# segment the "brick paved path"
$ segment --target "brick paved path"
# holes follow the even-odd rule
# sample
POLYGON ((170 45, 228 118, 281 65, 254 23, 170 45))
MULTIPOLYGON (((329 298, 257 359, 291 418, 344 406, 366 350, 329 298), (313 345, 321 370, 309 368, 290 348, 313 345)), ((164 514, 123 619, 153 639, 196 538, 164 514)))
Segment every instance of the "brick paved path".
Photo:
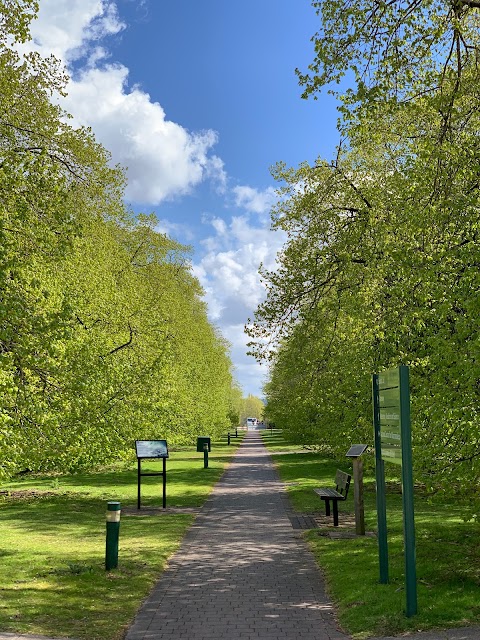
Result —
POLYGON ((139 612, 127 635, 127 640, 219 640, 347 640, 347 636, 337 629, 331 604, 325 594, 322 578, 306 545, 294 531, 286 514, 283 487, 257 432, 248 432, 232 463, 216 487, 153 592, 139 612))

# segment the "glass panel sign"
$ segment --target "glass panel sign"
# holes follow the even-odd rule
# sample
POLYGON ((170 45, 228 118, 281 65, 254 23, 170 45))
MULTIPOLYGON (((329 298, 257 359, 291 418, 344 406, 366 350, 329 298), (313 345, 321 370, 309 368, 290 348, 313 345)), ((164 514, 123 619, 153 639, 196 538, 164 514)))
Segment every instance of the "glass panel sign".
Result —
POLYGON ((167 440, 135 440, 137 458, 169 458, 167 440))
POLYGON ((366 450, 368 445, 362 444, 354 444, 356 445, 352 445, 348 452, 347 451, 346 457, 358 457, 363 454, 365 450, 366 450))
POLYGON ((401 465, 402 461, 401 430, 400 393, 400 385, 399 368, 390 369, 378 374, 378 392, 380 432, 381 450, 381 456, 386 461, 401 465))

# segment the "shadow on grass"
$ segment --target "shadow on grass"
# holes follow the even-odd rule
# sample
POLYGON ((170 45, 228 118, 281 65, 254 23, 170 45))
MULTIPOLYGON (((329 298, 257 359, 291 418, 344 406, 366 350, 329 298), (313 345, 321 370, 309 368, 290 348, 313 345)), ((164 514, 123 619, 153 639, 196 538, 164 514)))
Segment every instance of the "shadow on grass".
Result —
MULTIPOLYGON (((480 623, 480 607, 477 602, 480 583, 480 523, 462 521, 465 510, 459 501, 447 501, 438 496, 430 496, 424 486, 415 485, 415 516, 418 600, 419 614, 411 618, 404 616, 405 602, 403 511, 401 486, 398 470, 389 467, 386 485, 388 541, 390 581, 389 585, 379 585, 378 543, 375 538, 356 537, 352 539, 333 540, 316 530, 309 531, 307 535, 313 551, 325 573, 330 593, 337 605, 342 626, 359 639, 374 635, 394 635, 409 631, 476 624, 480 623)), ((331 486, 337 468, 350 471, 349 461, 336 461, 316 452, 300 454, 288 451, 288 446, 275 437, 275 445, 287 453, 271 451, 272 455, 283 481, 291 484, 288 488, 289 496, 298 511, 318 511, 312 486, 331 486)), ((366 461, 364 480, 365 522, 368 530, 376 530, 376 499, 374 470, 371 461, 366 461)), ((353 511, 353 499, 340 503, 340 510, 353 511)))
POLYGON ((103 640, 120 636, 121 630, 130 623, 142 599, 146 596, 165 565, 168 557, 185 527, 186 519, 182 517, 184 526, 164 527, 161 531, 157 521, 129 523, 123 534, 125 544, 123 549, 121 536, 119 566, 116 571, 106 572, 103 563, 103 543, 95 553, 75 549, 77 540, 74 536, 70 542, 69 551, 65 549, 63 553, 57 549, 54 555, 42 557, 42 551, 36 551, 39 558, 25 575, 10 579, 8 574, 2 578, 2 606, 0 610, 0 630, 84 638, 91 640, 103 640))

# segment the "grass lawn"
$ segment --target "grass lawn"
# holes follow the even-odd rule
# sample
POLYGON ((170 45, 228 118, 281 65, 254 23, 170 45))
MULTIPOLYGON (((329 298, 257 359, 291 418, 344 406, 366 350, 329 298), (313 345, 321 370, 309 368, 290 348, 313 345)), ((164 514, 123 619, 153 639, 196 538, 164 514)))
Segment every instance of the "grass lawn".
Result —
MULTIPOLYGON (((399 469, 389 463, 385 467, 387 476, 387 513, 390 584, 379 585, 378 547, 376 538, 364 536, 348 539, 332 540, 324 529, 310 529, 305 535, 325 575, 330 596, 336 604, 340 625, 358 640, 372 636, 390 635, 411 631, 480 624, 480 524, 476 522, 463 522, 461 504, 447 502, 439 496, 429 500, 420 487, 415 489, 415 515, 418 603, 418 615, 408 618, 404 615, 405 598, 402 505, 400 484, 399 469)), ((324 504, 313 491, 313 487, 333 485, 336 469, 351 470, 350 460, 333 461, 323 455, 292 446, 285 442, 278 431, 263 433, 264 441, 271 451, 283 482, 291 483, 287 488, 293 506, 299 512, 324 512, 324 504)), ((373 532, 377 529, 374 470, 366 470, 364 477, 366 531, 373 532)), ((352 485, 347 501, 339 504, 339 519, 342 523, 342 511, 354 512, 352 485)))
MULTIPOLYGON (((122 506, 136 508, 137 472, 135 464, 75 475, 47 476, 28 475, 0 486, 0 632, 33 633, 56 637, 62 636, 90 640, 118 640, 132 621, 136 611, 155 583, 194 518, 192 513, 175 512, 158 515, 121 515, 118 569, 108 572, 104 570, 105 552, 105 513, 107 500, 119 500, 122 506)), ((226 440, 212 443, 208 469, 203 469, 203 453, 196 453, 193 448, 171 451, 167 463, 167 512, 169 507, 201 507, 243 437, 239 431, 239 437, 232 439, 232 446, 226 446, 226 440)), ((142 477, 142 507, 162 507, 162 477, 142 477)), ((144 461, 142 471, 162 471, 162 462, 144 461)))

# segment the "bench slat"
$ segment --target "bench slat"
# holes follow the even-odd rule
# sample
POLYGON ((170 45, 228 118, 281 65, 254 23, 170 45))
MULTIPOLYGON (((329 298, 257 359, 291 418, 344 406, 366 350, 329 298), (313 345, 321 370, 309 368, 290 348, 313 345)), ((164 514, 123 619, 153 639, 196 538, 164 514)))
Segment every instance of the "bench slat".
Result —
POLYGON ((347 493, 351 478, 349 474, 340 470, 337 470, 336 475, 335 482, 338 490, 343 493, 343 492, 347 493))
POLYGON ((319 488, 314 489, 314 491, 320 496, 332 498, 336 498, 341 500, 345 500, 345 495, 344 495, 333 489, 319 488))

